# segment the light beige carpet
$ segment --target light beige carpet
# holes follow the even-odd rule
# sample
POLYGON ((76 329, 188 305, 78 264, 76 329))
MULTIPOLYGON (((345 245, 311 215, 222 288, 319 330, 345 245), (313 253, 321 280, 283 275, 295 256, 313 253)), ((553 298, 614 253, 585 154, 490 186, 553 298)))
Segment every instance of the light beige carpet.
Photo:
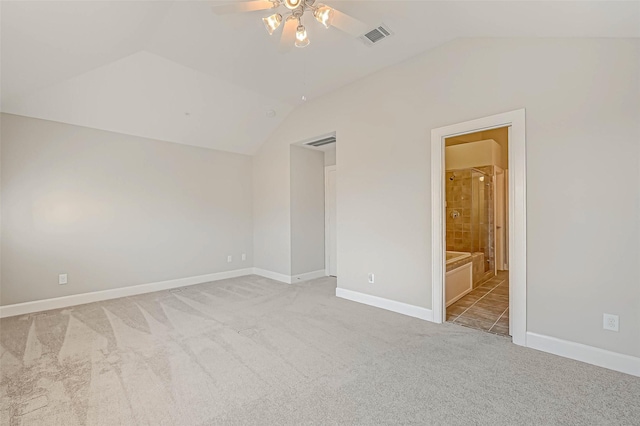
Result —
POLYGON ((1 425, 75 425, 344 424, 478 424, 482 425, 551 424, 640 425, 640 379, 513 345, 509 339, 451 324, 438 325, 336 298, 334 278, 321 279, 290 286, 259 277, 252 276, 183 288, 179 293, 167 291, 0 320, 1 425))

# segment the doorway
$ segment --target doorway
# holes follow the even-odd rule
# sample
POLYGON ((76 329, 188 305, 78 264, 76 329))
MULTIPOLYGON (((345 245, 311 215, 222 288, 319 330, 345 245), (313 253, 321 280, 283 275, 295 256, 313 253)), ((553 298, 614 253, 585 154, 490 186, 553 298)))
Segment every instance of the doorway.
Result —
POLYGON ((336 154, 337 141, 335 132, 296 143, 290 146, 291 217, 291 282, 298 282, 328 276, 337 277, 337 177, 336 154))
POLYGON ((508 257, 505 237, 508 229, 507 210, 505 204, 505 195, 508 191, 504 175, 508 167, 508 126, 445 138, 445 170, 444 189, 446 214, 444 218, 445 248, 445 277, 444 284, 446 321, 500 335, 509 336, 509 284, 508 267, 504 261, 508 257))
MULTIPOLYGON (((455 166, 450 166, 452 175, 445 175, 447 168, 445 155, 446 141, 458 138, 461 145, 470 134, 505 128, 508 134, 507 161, 508 167, 503 169, 505 186, 503 219, 506 223, 505 229, 498 231, 497 223, 501 218, 495 216, 496 203, 495 184, 501 179, 495 169, 485 170, 481 167, 467 167, 463 174, 459 169, 457 177, 461 180, 467 178, 471 190, 475 179, 477 190, 477 215, 485 215, 485 219, 478 218, 476 229, 480 229, 477 251, 465 253, 472 258, 476 252, 476 277, 489 287, 494 286, 488 293, 495 291, 494 296, 508 296, 508 322, 502 321, 502 332, 507 326, 513 342, 519 345, 526 345, 526 211, 525 110, 518 110, 432 130, 431 150, 432 216, 432 273, 433 321, 439 323, 446 321, 446 307, 452 303, 452 299, 446 300, 446 282, 447 214, 460 218, 466 211, 454 213, 454 208, 447 209, 445 180, 453 176, 455 166), (496 235, 504 233, 501 258, 497 255, 495 243, 496 235), (506 265, 508 269, 508 279, 501 281, 506 272, 500 272, 506 265)), ((451 281, 457 295, 473 292, 473 258, 465 269, 457 270, 458 274, 451 281)), ((468 219, 461 221, 469 224, 461 227, 471 233, 471 205, 466 212, 468 219)), ((457 239, 454 228, 454 243, 461 243, 465 236, 461 235, 457 239)), ((450 254, 449 260, 462 256, 461 252, 450 254)), ((458 258, 453 261, 462 263, 464 259, 458 258)), ((505 297, 493 297, 504 301, 505 297)), ((469 195, 472 202, 474 197, 469 195)), ((462 193, 462 189, 455 191, 462 193)))

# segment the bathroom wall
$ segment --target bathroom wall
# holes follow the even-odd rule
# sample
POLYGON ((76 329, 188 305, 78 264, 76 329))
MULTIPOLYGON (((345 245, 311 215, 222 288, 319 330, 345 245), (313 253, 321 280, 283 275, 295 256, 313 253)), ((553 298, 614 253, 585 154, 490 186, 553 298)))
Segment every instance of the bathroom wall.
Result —
POLYGON ((446 139, 446 147, 453 146, 460 144, 464 144, 477 141, 491 139, 495 141, 500 146, 501 152, 501 157, 504 162, 506 162, 508 158, 508 149, 509 127, 502 127, 499 128, 487 130, 451 137, 446 139))
POLYGON ((471 198, 472 192, 471 169, 456 171, 447 171, 445 176, 446 224, 446 250, 451 251, 455 251, 472 252, 471 216, 471 198))
POLYGON ((491 139, 483 140, 450 146, 447 145, 445 149, 445 170, 464 169, 474 167, 490 165, 495 165, 506 169, 506 159, 502 159, 502 149, 498 143, 491 139))

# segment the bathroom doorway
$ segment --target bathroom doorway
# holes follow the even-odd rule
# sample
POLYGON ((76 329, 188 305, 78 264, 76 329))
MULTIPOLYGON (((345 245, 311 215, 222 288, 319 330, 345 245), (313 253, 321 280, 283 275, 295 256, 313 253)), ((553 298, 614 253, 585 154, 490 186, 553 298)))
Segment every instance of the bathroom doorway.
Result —
POLYGON ((526 174, 525 151, 525 112, 523 109, 433 129, 431 138, 432 272, 433 321, 439 323, 447 321, 511 337, 513 343, 526 347, 526 174), (447 155, 458 150, 458 155, 447 155))
POLYGON ((508 211, 506 206, 507 182, 504 177, 508 167, 508 126, 445 138, 445 176, 444 183, 445 205, 444 231, 445 239, 445 299, 446 321, 504 336, 509 336, 509 283, 508 264, 503 260, 508 259, 506 236, 508 232, 508 211))

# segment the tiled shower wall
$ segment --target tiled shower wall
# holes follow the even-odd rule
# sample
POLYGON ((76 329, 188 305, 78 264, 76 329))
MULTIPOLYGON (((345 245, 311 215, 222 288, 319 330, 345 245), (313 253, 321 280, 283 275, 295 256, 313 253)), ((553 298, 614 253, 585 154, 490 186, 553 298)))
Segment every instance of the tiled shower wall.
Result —
MULTIPOLYGON (((486 173, 483 182, 478 179, 479 174, 470 169, 447 171, 445 175, 446 219, 446 250, 451 251, 457 251, 483 254, 483 258, 475 258, 483 261, 483 268, 478 265, 474 268, 487 273, 494 271, 495 263, 494 236, 493 176, 493 165, 475 169, 486 173)), ((474 270, 474 283, 477 275, 474 270)))
POLYGON ((445 178, 446 216, 446 249, 450 251, 472 252, 471 218, 472 198, 472 188, 471 169, 455 171, 446 171, 445 178), (458 217, 454 217, 457 213, 458 217))

